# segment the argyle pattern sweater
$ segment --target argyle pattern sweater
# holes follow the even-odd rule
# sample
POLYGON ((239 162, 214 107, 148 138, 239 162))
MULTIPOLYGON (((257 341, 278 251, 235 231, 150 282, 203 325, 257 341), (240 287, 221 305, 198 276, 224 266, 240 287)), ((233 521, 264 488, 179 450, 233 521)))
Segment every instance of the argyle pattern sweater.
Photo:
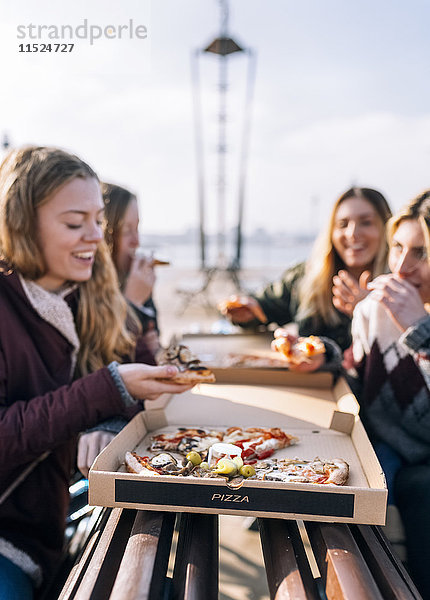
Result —
POLYGON ((430 458, 430 315, 426 316, 402 333, 389 316, 381 304, 372 299, 371 294, 356 306, 352 325, 354 358, 360 388, 355 389, 361 405, 360 415, 371 440, 380 440, 388 444, 410 464, 425 462, 430 458))

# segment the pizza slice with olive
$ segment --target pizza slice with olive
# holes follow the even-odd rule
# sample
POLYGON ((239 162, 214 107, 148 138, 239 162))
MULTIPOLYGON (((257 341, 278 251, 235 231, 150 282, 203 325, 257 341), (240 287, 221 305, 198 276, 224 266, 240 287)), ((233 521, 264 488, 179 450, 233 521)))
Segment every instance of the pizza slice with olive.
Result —
POLYGON ((127 452, 125 458, 126 467, 129 472, 144 475, 175 475, 199 477, 222 478, 227 479, 232 484, 241 485, 242 480, 247 478, 276 482, 346 485, 349 474, 349 465, 341 458, 304 460, 297 458, 290 459, 273 456, 277 450, 296 444, 299 440, 296 436, 287 433, 279 428, 257 427, 231 427, 224 430, 205 428, 180 427, 174 430, 153 435, 148 450, 151 456, 140 456, 134 452, 127 452), (208 463, 208 449, 219 442, 234 445, 241 449, 240 455, 235 456, 223 455, 214 462, 208 463))
POLYGON ((208 368, 202 364, 200 360, 195 356, 187 346, 173 343, 167 348, 160 351, 157 356, 157 363, 160 365, 173 365, 177 367, 179 372, 175 377, 165 380, 170 382, 182 384, 189 384, 193 385, 201 383, 214 383, 216 380, 214 373, 208 368))

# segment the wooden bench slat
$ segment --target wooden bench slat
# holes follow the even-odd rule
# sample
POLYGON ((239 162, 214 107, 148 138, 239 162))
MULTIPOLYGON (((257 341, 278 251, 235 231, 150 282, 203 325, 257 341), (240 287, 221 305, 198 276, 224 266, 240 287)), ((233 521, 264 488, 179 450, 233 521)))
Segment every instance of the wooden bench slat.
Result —
POLYGON ((139 511, 137 515, 131 532, 111 595, 109 600, 158 600, 163 597, 166 575, 176 514, 172 513, 148 511, 139 511))
POLYGON ((79 586, 71 597, 81 600, 106 600, 109 596, 112 589, 119 566, 136 514, 136 510, 125 510, 118 508, 112 510, 88 564, 79 586))
MULTIPOLYGON (((91 532, 59 596, 58 600, 160 600, 168 596, 170 600, 218 600, 219 537, 218 515, 169 513, 116 508, 104 510, 89 528, 91 532), (173 577, 170 581, 166 576, 175 519, 180 515, 173 577)), ((271 600, 313 600, 326 597, 331 600, 422 600, 407 572, 393 552, 381 529, 377 526, 305 522, 312 550, 322 577, 314 579, 307 556, 308 540, 296 521, 264 518, 258 521, 269 590, 271 600)))
POLYGON ((421 597, 410 577, 403 566, 393 553, 387 539, 378 526, 371 526, 373 527, 358 525, 350 526, 353 535, 375 579, 385 598, 392 600, 404 600, 414 598, 420 599, 421 597))
POLYGON ((328 600, 350 599, 359 600, 379 600, 383 598, 363 557, 347 525, 341 524, 306 522, 306 527, 315 557, 325 585, 325 590, 328 600))
POLYGON ((110 515, 111 509, 106 509, 103 511, 99 511, 96 520, 91 528, 86 541, 81 551, 64 584, 60 594, 57 600, 68 600, 74 597, 74 594, 84 575, 87 567, 96 547, 98 540, 107 521, 110 515))
POLYGON ((271 600, 303 600, 320 598, 303 546, 299 530, 296 522, 279 519, 271 519, 265 518, 258 521, 269 590, 271 600))
POLYGON ((172 586, 172 600, 217 600, 219 581, 218 571, 219 559, 219 536, 218 515, 182 513, 180 519, 178 543, 174 568, 172 586))

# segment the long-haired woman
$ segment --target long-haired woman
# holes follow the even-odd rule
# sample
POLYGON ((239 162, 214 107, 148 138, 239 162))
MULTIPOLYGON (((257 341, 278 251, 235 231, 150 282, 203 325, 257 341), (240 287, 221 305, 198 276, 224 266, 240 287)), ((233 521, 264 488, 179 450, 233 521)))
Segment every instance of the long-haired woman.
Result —
POLYGON ((405 528, 408 567, 423 598, 430 598, 430 547, 428 542, 430 534, 430 249, 430 189, 418 196, 390 220, 388 227, 389 252, 388 261, 391 273, 382 275, 370 284, 371 293, 355 308, 352 327, 353 335, 353 349, 359 385, 356 391, 361 407, 360 414, 386 475, 390 503, 398 505, 405 528))
POLYGON ((351 343, 350 326, 353 307, 367 293, 365 289, 368 281, 386 270, 387 247, 384 230, 386 221, 392 215, 387 202, 382 193, 370 188, 351 188, 341 195, 334 205, 326 228, 317 239, 310 257, 307 261, 287 270, 280 280, 267 286, 264 290, 252 297, 236 298, 230 309, 228 301, 224 312, 234 323, 247 326, 275 323, 282 326, 293 322, 297 324, 299 336, 312 334, 329 337, 335 340, 344 351, 351 343))
POLYGON ((10 152, 0 169, 0 311, 2 318, 0 337, 0 596, 4 600, 33 598, 33 589, 50 577, 60 556, 68 501, 68 482, 76 464, 77 435, 111 417, 130 417, 142 408, 141 399, 152 400, 165 391, 180 392, 188 388, 163 381, 178 372, 175 368, 151 366, 137 363, 147 356, 138 337, 126 328, 127 306, 119 290, 116 273, 103 237, 103 202, 99 182, 93 170, 79 158, 59 149, 32 146, 10 152))
POLYGON ((152 257, 136 255, 139 244, 139 212, 137 198, 133 193, 121 186, 108 183, 102 183, 102 190, 105 207, 105 217, 106 221, 105 238, 112 255, 113 262, 116 268, 121 289, 126 299, 132 307, 142 326, 142 333, 148 346, 154 354, 159 348, 159 336, 156 307, 153 301, 152 294, 155 281, 154 264, 152 257))

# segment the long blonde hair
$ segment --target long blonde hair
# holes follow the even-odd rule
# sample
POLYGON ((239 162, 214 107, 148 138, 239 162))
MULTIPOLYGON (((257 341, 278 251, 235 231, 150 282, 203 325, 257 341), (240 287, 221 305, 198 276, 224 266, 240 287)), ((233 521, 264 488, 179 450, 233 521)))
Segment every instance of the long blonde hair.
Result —
MULTIPOLYGON (((16 270, 25 278, 35 280, 46 274, 46 266, 34 230, 37 219, 37 209, 47 201, 56 190, 77 177, 99 179, 91 167, 77 157, 57 148, 30 146, 10 152, 5 158, 0 168, 0 257, 7 262, 11 269, 16 270)), ((116 272, 106 243, 101 241, 96 252, 91 279, 78 285, 80 297, 76 319, 77 332, 81 343, 76 370, 83 375, 96 370, 113 360, 119 360, 127 355, 133 356, 135 341, 126 328, 127 305, 119 289, 116 272)))
POLYGON ((341 203, 350 198, 361 198, 370 203, 375 209, 381 220, 381 243, 377 254, 373 262, 372 271, 372 278, 383 273, 386 267, 388 248, 384 233, 384 226, 391 215, 391 211, 385 198, 380 192, 370 188, 351 188, 339 197, 333 206, 327 227, 316 240, 311 255, 306 264, 304 276, 300 284, 299 295, 299 306, 297 320, 312 318, 315 323, 322 322, 334 326, 340 322, 340 317, 332 302, 332 296, 333 276, 341 269, 346 267, 333 245, 332 238, 336 214, 341 203))
POLYGON ((387 236, 389 244, 391 244, 393 236, 402 221, 407 220, 416 220, 421 226, 426 244, 427 254, 430 261, 430 190, 426 190, 421 193, 405 206, 390 219, 387 224, 387 236))

